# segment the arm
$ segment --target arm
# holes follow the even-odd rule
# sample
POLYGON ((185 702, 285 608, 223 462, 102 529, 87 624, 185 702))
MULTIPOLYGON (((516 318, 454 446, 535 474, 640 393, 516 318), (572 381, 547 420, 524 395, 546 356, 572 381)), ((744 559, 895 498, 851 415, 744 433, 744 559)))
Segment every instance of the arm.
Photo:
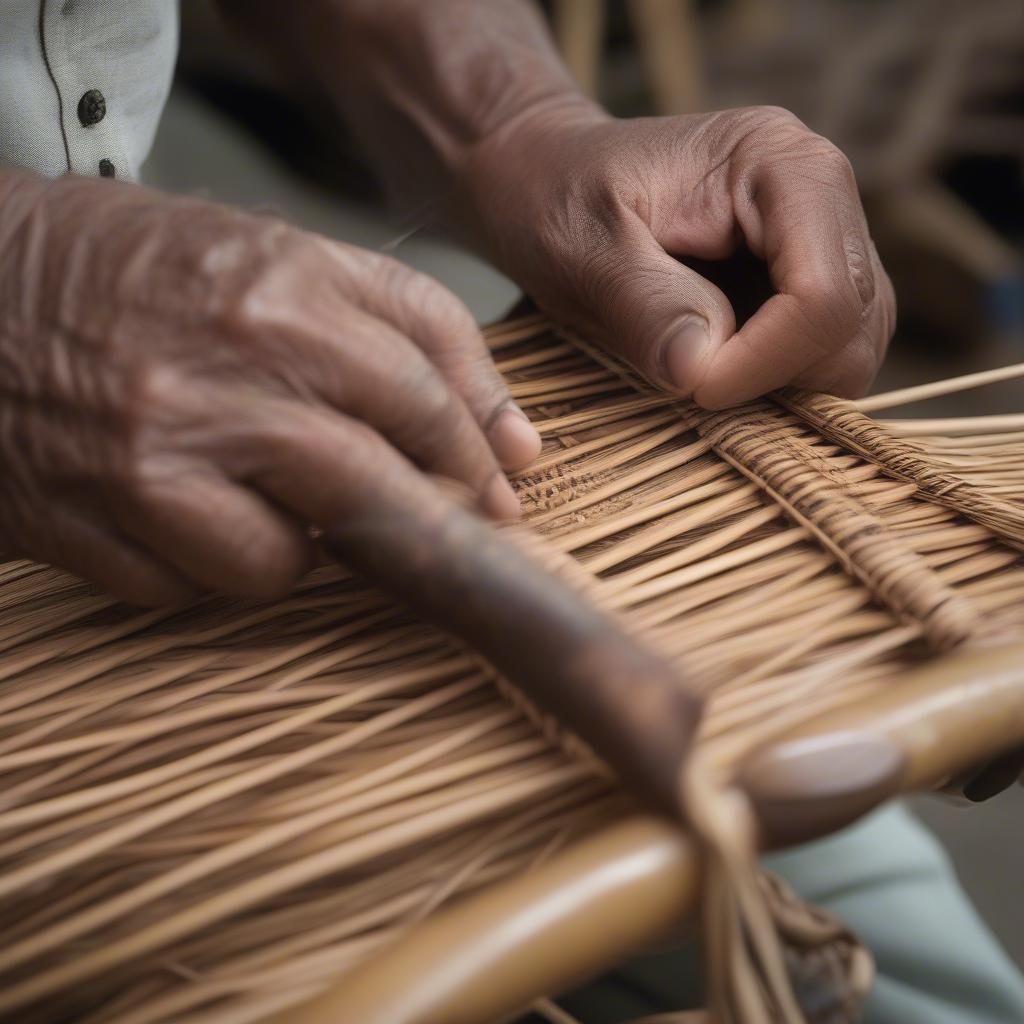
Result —
POLYGON ((228 19, 279 61, 289 76, 324 94, 350 127, 381 174, 393 201, 404 212, 425 212, 434 219, 448 220, 454 211, 445 208, 460 186, 463 169, 480 143, 525 112, 570 106, 595 115, 600 110, 580 95, 556 51, 539 11, 523 0, 441 0, 424 4, 415 0, 318 0, 297 6, 282 18, 279 5, 263 0, 219 0, 228 19))
POLYGON ((600 338, 654 381, 713 407, 736 403, 788 383, 853 395, 867 389, 894 327, 894 299, 868 233, 850 166, 840 152, 784 110, 756 108, 670 118, 616 120, 578 93, 556 53, 539 13, 528 0, 317 0, 281 16, 275 4, 224 2, 236 18, 327 95, 372 156, 396 200, 420 217, 436 219, 457 231, 498 264, 553 315, 600 338), (775 293, 739 331, 731 304, 719 289, 672 257, 722 259, 742 241, 769 266, 775 293))
POLYGON ((455 479, 482 510, 498 517, 514 515, 519 503, 499 467, 530 459, 540 443, 505 391, 468 310, 438 284, 385 257, 303 232, 274 219, 114 181, 68 177, 48 182, 26 171, 0 171, 0 552, 62 566, 133 603, 163 605, 204 589, 262 598, 285 593, 312 563, 311 524, 336 540, 368 523, 446 521, 452 506, 424 473, 455 479), (470 382, 461 370, 466 364, 483 368, 470 382))
MULTIPOLYGON (((132 603, 159 605, 185 600, 198 589, 266 599, 286 593, 313 561, 309 525, 321 528, 323 544, 356 571, 474 647, 539 704, 560 716, 671 815, 679 812, 678 774, 701 709, 669 664, 652 655, 525 552, 466 512, 425 474, 447 477, 494 519, 515 515, 519 503, 498 462, 513 459, 488 426, 493 409, 515 413, 468 311, 439 285, 385 257, 296 230, 275 219, 116 182, 67 177, 51 182, 19 170, 0 173, 0 551, 62 566, 132 603), (458 368, 475 366, 480 388, 476 392, 458 368)), ((539 440, 531 431, 517 457, 531 457, 539 440)))

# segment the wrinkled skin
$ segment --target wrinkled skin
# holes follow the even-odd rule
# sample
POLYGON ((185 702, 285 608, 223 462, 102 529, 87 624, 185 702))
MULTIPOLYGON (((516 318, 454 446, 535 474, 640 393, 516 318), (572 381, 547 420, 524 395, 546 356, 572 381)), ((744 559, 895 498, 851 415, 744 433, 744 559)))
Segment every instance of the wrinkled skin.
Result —
POLYGON ((260 598, 286 593, 314 558, 308 528, 444 500, 421 470, 460 482, 492 516, 514 516, 518 505, 500 466, 517 466, 535 456, 540 440, 509 399, 468 310, 441 286, 387 258, 298 231, 278 222, 191 199, 170 198, 128 184, 67 178, 49 184, 19 171, 0 181, 0 552, 60 565, 133 603, 158 606, 210 588, 260 598))
POLYGON ((893 290, 869 236, 852 171, 844 155, 785 110, 761 107, 670 118, 615 120, 589 104, 561 101, 532 108, 479 143, 462 172, 463 189, 471 198, 455 214, 467 233, 547 311, 599 338, 656 383, 714 409, 736 404, 790 383, 846 396, 862 395, 877 372, 895 325, 893 290), (722 260, 742 242, 767 265, 775 293, 738 332, 732 305, 718 288, 673 257, 722 260))
MULTIPOLYGON (((292 229, 279 221, 113 182, 66 178, 49 184, 19 171, 0 175, 0 550, 62 566, 133 603, 162 604, 208 589, 261 598, 286 593, 313 558, 308 528, 439 500, 421 471, 460 482, 493 516, 514 516, 518 505, 500 469, 521 466, 536 454, 540 441, 510 400, 466 308, 442 287, 382 256, 292 229)), ((893 294, 868 236, 849 166, 836 150, 786 113, 764 108, 671 119, 613 120, 584 101, 561 101, 513 117, 473 147, 455 178, 458 224, 554 316, 586 328, 660 384, 716 408, 792 382, 848 394, 861 392, 873 376, 893 327, 893 294), (738 333, 727 297, 673 257, 723 258, 742 240, 768 263, 777 292, 738 333)))

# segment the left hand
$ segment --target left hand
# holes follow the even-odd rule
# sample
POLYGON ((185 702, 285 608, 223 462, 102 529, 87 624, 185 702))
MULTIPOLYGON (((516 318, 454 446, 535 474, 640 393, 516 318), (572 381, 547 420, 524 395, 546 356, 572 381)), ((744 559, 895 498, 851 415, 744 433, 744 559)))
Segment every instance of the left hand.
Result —
POLYGON ((851 166, 839 150, 783 109, 759 107, 680 117, 617 120, 581 101, 526 110, 476 145, 461 174, 467 205, 455 214, 470 236, 547 311, 565 323, 577 325, 627 360, 653 382, 714 409, 734 405, 790 383, 852 398, 865 392, 880 365, 896 321, 893 291, 870 238, 851 166), (720 261, 742 243, 766 263, 775 292, 738 331, 732 305, 719 289, 674 257, 720 261))

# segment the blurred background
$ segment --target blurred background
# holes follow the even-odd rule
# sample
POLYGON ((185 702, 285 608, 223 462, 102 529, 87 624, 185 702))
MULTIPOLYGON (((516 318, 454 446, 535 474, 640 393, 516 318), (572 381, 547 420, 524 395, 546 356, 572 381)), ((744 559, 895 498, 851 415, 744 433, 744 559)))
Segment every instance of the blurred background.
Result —
MULTIPOLYGON (((1024 0, 551 0, 543 5, 560 46, 581 86, 619 116, 672 114, 759 104, 784 105, 844 149, 855 167, 874 238, 896 288, 900 321, 889 359, 875 387, 878 391, 1024 360, 1024 0)), ((211 1, 183 0, 182 50, 176 83, 144 178, 151 185, 278 213, 300 226, 393 255, 436 277, 463 298, 481 322, 499 318, 519 299, 515 285, 447 240, 389 218, 370 173, 334 118, 271 72, 223 30, 211 1)), ((973 899, 1012 955, 1024 967, 1024 911, 1019 866, 1024 840, 1024 790, 1017 788, 980 807, 965 809, 935 797, 915 801, 914 809, 944 840, 973 899)), ((1024 389, 1019 381, 914 406, 913 415, 955 416, 1024 411, 1024 389)))

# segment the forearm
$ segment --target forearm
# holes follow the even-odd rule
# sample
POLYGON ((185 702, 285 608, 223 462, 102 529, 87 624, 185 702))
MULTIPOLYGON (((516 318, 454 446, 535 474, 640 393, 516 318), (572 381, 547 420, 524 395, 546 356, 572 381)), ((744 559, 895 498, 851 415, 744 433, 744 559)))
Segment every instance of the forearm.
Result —
POLYGON ((514 279, 546 313, 616 350, 652 381, 713 408, 736 404, 790 383, 852 396, 863 393, 881 358, 894 321, 893 292, 872 245, 850 165, 838 150, 784 110, 758 107, 666 118, 613 119, 579 93, 555 51, 538 10, 527 0, 309 0, 282 17, 268 0, 220 0, 237 11, 237 18, 331 99, 416 223, 441 220, 514 279), (766 263, 775 291, 740 328, 727 295, 685 263, 686 258, 720 261, 734 252, 740 241, 766 263))
POLYGON ((293 70, 307 75, 339 112, 375 164, 398 206, 426 219, 445 218, 465 167, 479 143, 517 122, 550 109, 568 115, 593 116, 597 109, 579 93, 554 47, 541 14, 530 0, 431 0, 323 0, 301 5, 282 20, 274 7, 221 0, 231 16, 261 42, 286 59, 293 70))

